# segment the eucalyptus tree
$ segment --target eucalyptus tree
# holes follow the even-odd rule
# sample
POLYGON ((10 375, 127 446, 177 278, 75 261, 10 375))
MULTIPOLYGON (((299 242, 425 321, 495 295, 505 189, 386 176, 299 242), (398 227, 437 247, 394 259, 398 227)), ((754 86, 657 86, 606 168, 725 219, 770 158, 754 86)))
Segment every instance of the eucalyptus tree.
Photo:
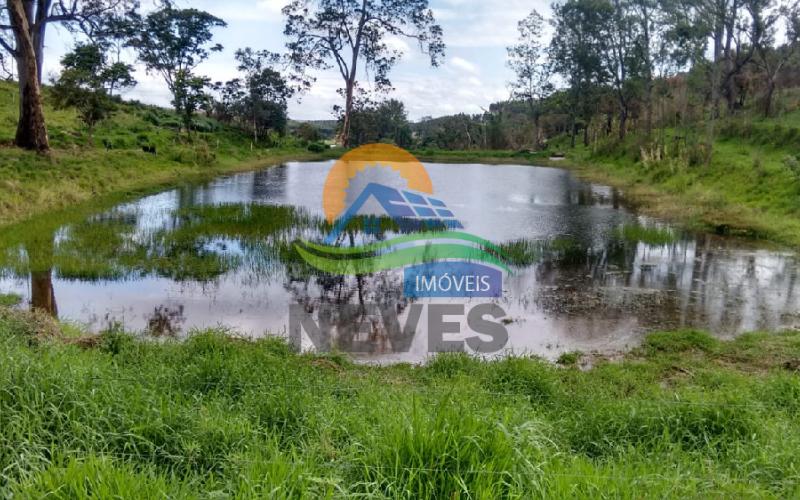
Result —
POLYGON ((507 48, 508 56, 507 66, 515 73, 515 79, 510 84, 512 98, 522 100, 527 103, 534 125, 534 143, 537 148, 541 143, 542 136, 539 123, 542 112, 541 107, 543 100, 552 92, 553 88, 551 81, 551 66, 547 58, 547 45, 545 41, 545 19, 534 9, 527 17, 517 23, 518 37, 517 43, 507 48))
POLYGON ((0 46, 15 59, 19 89, 19 117, 15 140, 17 146, 44 152, 50 148, 42 103, 41 88, 46 32, 49 25, 62 25, 71 32, 81 33, 91 37, 109 18, 131 14, 138 6, 137 0, 6 0, 5 6, 0 7, 0 46))
POLYGON ((772 0, 747 0, 747 7, 753 23, 750 42, 755 50, 755 64, 762 74, 765 84, 763 103, 763 115, 768 118, 772 113, 773 96, 776 89, 778 77, 785 66, 789 62, 796 52, 800 43, 800 8, 796 1, 786 4, 779 4, 772 0), (782 26, 785 37, 785 43, 779 46, 775 46, 777 33, 782 26))
POLYGON ((282 9, 286 19, 284 34, 289 38, 287 46, 291 60, 298 72, 305 75, 305 70, 337 68, 344 84, 344 112, 339 141, 349 146, 350 125, 355 93, 358 86, 359 70, 372 71, 376 90, 381 91, 392 87, 388 75, 403 53, 391 47, 389 37, 397 37, 415 40, 423 52, 429 54, 431 66, 438 66, 444 55, 444 45, 441 28, 436 22, 427 0, 294 0, 282 9))
POLYGON ((563 76, 568 86, 568 112, 571 122, 571 143, 574 148, 577 129, 577 118, 583 119, 583 145, 589 145, 588 129, 599 99, 601 86, 609 80, 603 58, 606 42, 603 38, 606 24, 611 15, 607 0, 568 0, 563 3, 552 5, 554 15, 552 23, 556 33, 551 42, 550 55, 555 71, 563 76))

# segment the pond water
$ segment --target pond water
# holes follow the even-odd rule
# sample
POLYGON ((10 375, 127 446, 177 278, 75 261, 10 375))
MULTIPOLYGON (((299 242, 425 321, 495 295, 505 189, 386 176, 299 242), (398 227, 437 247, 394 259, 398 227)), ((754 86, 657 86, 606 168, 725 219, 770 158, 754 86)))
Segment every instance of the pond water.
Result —
MULTIPOLYGON (((28 303, 98 331, 114 326, 161 335, 182 335, 194 328, 225 326, 245 335, 287 334, 290 304, 301 304, 311 312, 323 304, 374 302, 394 306, 402 324, 408 317, 410 302, 441 303, 443 299, 407 299, 402 295, 402 271, 388 271, 360 277, 337 277, 315 272, 296 258, 292 243, 298 238, 320 239, 325 228, 320 193, 331 162, 296 162, 173 189, 85 217, 46 218, 0 231, 0 293, 20 293, 28 303)), ((685 234, 626 209, 619 191, 578 181, 566 170, 542 167, 426 164, 437 197, 445 201, 469 232, 502 246, 515 256, 512 275, 505 277, 502 297, 495 299, 444 299, 459 303, 494 301, 506 312, 507 350, 553 357, 571 350, 613 352, 635 346, 647 331, 697 326, 725 338, 751 330, 791 328, 799 323, 798 258, 793 252, 705 234, 685 234)), ((352 320, 368 326, 340 340, 345 351, 358 339, 363 359, 378 361, 419 361, 428 356, 425 315, 407 352, 396 352, 373 318, 366 314, 352 320)))

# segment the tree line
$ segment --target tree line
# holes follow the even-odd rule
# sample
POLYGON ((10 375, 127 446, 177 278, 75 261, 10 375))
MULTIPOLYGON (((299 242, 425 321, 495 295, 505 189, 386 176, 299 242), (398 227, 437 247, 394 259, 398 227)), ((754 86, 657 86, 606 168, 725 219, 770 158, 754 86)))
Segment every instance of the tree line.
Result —
POLYGON ((774 116, 779 90, 800 83, 797 48, 800 41, 800 11, 796 0, 565 0, 553 3, 549 20, 535 10, 517 24, 517 42, 508 48, 508 65, 515 77, 509 82, 510 98, 475 115, 464 114, 409 123, 402 102, 385 98, 391 90, 390 72, 403 55, 387 43, 390 36, 414 40, 435 68, 443 61, 445 50, 442 30, 426 0, 289 0, 283 10, 286 50, 281 54, 245 47, 234 52, 239 76, 227 82, 215 82, 197 71, 201 63, 224 47, 214 41, 215 30, 225 28, 225 21, 198 9, 177 7, 169 0, 161 0, 155 9, 142 13, 137 0, 6 0, 0 11, 0 69, 13 60, 21 98, 16 145, 45 152, 49 147, 42 98, 43 49, 48 26, 60 24, 76 36, 75 48, 61 60, 61 73, 52 81, 54 104, 77 108, 90 133, 94 125, 114 111, 114 95, 135 84, 132 63, 137 62, 162 79, 185 131, 190 134, 194 117, 199 111, 246 130, 256 142, 287 127, 287 102, 314 86, 313 70, 330 69, 340 74, 342 104, 336 107, 339 141, 346 146, 384 140, 404 146, 462 149, 545 148, 552 138, 563 135, 573 147, 580 137, 585 146, 602 136, 625 141, 632 131, 643 143, 657 145, 665 127, 703 128, 697 147, 705 161, 710 161, 720 118, 756 108, 761 116, 774 116), (123 61, 123 49, 132 49, 137 61, 123 61), (366 74, 373 80, 370 93, 360 79, 366 74))
POLYGON ((517 23, 518 41, 508 48, 508 66, 513 72, 509 101, 493 104, 483 114, 443 117, 416 125, 418 143, 423 146, 472 149, 545 148, 549 139, 562 135, 573 148, 579 136, 584 145, 613 136, 621 143, 632 132, 642 146, 658 150, 663 147, 665 128, 679 129, 683 137, 694 133, 699 161, 710 162, 719 119, 746 113, 768 117, 776 115, 776 95, 779 90, 800 86, 800 10, 796 1, 770 0, 568 0, 554 3, 550 20, 535 11, 517 23))
POLYGON ((8 69, 9 59, 15 61, 13 73, 19 85, 20 106, 15 145, 47 153, 49 146, 43 100, 44 45, 48 26, 60 25, 76 36, 76 47, 61 60, 62 71, 53 81, 54 105, 76 107, 90 134, 94 126, 114 112, 114 93, 134 85, 133 66, 119 57, 123 48, 130 48, 149 73, 159 75, 172 96, 172 104, 187 133, 191 133, 194 116, 201 111, 220 120, 246 128, 256 142, 271 131, 283 132, 287 124, 287 100, 309 89, 314 82, 311 70, 336 68, 342 77, 344 105, 340 107, 341 122, 339 141, 349 146, 352 126, 363 137, 365 120, 354 125, 351 120, 360 95, 359 76, 369 71, 379 92, 390 88, 389 72, 402 55, 387 44, 387 36, 413 38, 430 57, 431 65, 438 65, 444 54, 441 29, 436 23, 427 0, 292 0, 284 7, 286 50, 283 55, 245 47, 234 52, 240 76, 226 82, 214 82, 197 71, 201 63, 224 47, 214 41, 214 30, 226 27, 225 21, 195 8, 179 8, 169 0, 160 0, 155 9, 143 14, 137 0, 6 0, 0 11, 0 68, 8 69))

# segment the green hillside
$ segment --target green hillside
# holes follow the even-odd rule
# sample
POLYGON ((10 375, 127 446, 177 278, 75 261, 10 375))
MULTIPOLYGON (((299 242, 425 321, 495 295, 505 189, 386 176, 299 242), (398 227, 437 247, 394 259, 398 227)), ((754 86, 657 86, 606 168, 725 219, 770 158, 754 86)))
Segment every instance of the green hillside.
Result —
POLYGON ((178 131, 179 121, 175 114, 162 108, 134 103, 120 103, 114 116, 97 127, 92 142, 73 109, 56 110, 50 105, 46 90, 45 98, 47 126, 53 149, 48 157, 14 148, 12 144, 17 122, 18 101, 16 84, 3 81, 0 85, 0 224, 8 223, 35 214, 112 194, 123 197, 126 193, 182 181, 196 176, 212 176, 223 172, 247 169, 280 161, 284 158, 318 157, 292 138, 278 138, 269 144, 252 145, 250 135, 207 118, 199 117, 191 135, 178 131))

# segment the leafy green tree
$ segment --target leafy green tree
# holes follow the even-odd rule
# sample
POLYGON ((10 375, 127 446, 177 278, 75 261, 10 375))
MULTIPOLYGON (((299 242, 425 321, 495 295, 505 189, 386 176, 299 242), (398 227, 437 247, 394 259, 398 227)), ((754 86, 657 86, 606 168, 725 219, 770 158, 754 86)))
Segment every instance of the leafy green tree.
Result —
POLYGON ((628 0, 611 0, 607 5, 599 5, 603 10, 603 15, 608 15, 610 22, 606 23, 603 30, 600 34, 600 39, 603 43, 601 55, 618 107, 618 123, 619 139, 624 141, 627 131, 627 123, 633 101, 638 95, 642 62, 640 58, 641 52, 638 45, 640 41, 639 25, 636 21, 632 3, 628 0))
POLYGON ((192 128, 194 116, 198 110, 206 108, 210 104, 211 96, 206 92, 206 88, 210 86, 211 80, 206 77, 195 75, 188 71, 180 71, 175 75, 172 104, 181 118, 184 127, 190 134, 192 128))
MULTIPOLYGON (((376 103, 368 100, 357 102, 351 116, 351 145, 356 146, 364 144, 379 142, 390 142, 402 147, 410 147, 412 140, 412 135, 404 105, 401 101, 392 99, 376 103)), ((344 120, 344 116, 340 116, 340 122, 344 120)))
POLYGON ((800 40, 800 7, 795 3, 787 5, 776 4, 773 0, 747 0, 747 8, 752 20, 751 43, 755 51, 755 64, 761 72, 765 85, 763 104, 763 115, 768 118, 772 113, 773 96, 777 86, 777 81, 781 72, 797 51, 800 40), (786 41, 782 46, 774 48, 777 32, 783 22, 786 41))
POLYGON ((305 141, 310 142, 315 142, 320 140, 320 134, 316 127, 314 127, 311 123, 303 122, 297 128, 295 135, 299 138, 305 141))
POLYGON ((556 32, 551 42, 550 55, 554 65, 554 69, 564 77, 569 87, 568 113, 571 121, 571 143, 574 148, 577 129, 577 119, 581 118, 584 133, 583 138, 584 146, 589 144, 588 128, 598 103, 601 87, 608 79, 603 60, 603 52, 605 45, 603 38, 604 27, 610 18, 609 4, 603 0, 567 0, 564 4, 553 4, 554 17, 552 22, 556 32))
POLYGON ((96 124, 109 117, 116 107, 110 96, 110 89, 114 87, 119 88, 132 87, 135 83, 130 66, 109 62, 102 47, 95 44, 80 44, 61 59, 62 70, 59 76, 53 83, 53 96, 56 107, 75 107, 81 119, 87 127, 91 142, 96 124))
POLYGON ((135 48, 141 61, 145 64, 148 70, 162 76, 173 97, 172 103, 176 111, 182 118, 185 129, 190 132, 195 111, 209 98, 204 91, 210 80, 193 74, 196 67, 208 58, 212 52, 220 52, 223 47, 219 44, 212 44, 214 28, 227 26, 224 21, 206 12, 191 8, 187 9, 178 9, 169 1, 164 1, 160 7, 143 18, 137 17, 132 24, 133 32, 131 38, 130 45, 135 48))
POLYGON ((387 37, 394 36, 414 39, 429 56, 432 66, 437 66, 445 53, 441 27, 436 22, 427 0, 293 0, 282 10, 287 19, 284 33, 290 40, 287 45, 291 60, 298 72, 302 74, 309 68, 331 68, 333 62, 341 75, 344 85, 344 105, 340 135, 341 142, 346 146, 350 145, 351 116, 353 111, 359 71, 365 69, 373 72, 376 89, 388 89, 391 85, 387 75, 402 55, 387 44, 387 37))
POLYGON ((516 78, 510 83, 512 98, 526 101, 534 124, 534 146, 538 148, 541 144, 542 136, 539 121, 542 112, 541 107, 542 101, 553 91, 553 86, 550 81, 551 73, 551 67, 546 58, 547 45, 544 40, 545 19, 534 9, 527 17, 518 23, 518 43, 507 48, 508 58, 507 64, 514 73, 516 78))
POLYGON ((245 88, 244 97, 241 102, 242 114, 250 119, 254 141, 258 142, 259 134, 264 135, 269 129, 284 134, 288 120, 287 105, 288 100, 296 91, 278 71, 272 67, 280 61, 280 57, 276 54, 266 51, 254 51, 249 48, 237 50, 235 56, 239 64, 238 70, 244 73, 243 83, 245 88))

